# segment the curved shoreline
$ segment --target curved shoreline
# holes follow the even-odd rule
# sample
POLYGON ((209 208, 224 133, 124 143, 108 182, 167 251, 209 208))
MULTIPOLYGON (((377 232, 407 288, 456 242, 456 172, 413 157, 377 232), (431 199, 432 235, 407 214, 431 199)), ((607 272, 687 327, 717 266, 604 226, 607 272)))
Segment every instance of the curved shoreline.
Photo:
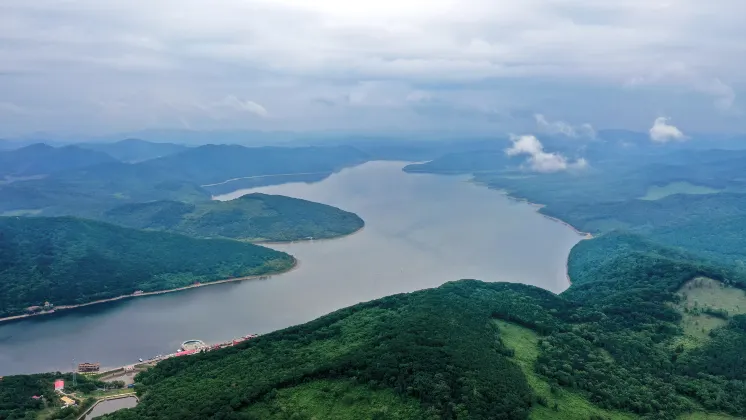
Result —
MULTIPOLYGON (((579 242, 585 240, 593 239, 593 235, 589 232, 582 232, 574 226, 567 222, 554 216, 550 216, 540 211, 543 208, 547 206, 543 204, 534 203, 525 198, 512 195, 507 190, 490 187, 487 183, 475 181, 473 179, 469 181, 496 191, 503 195, 510 200, 529 205, 535 209, 535 212, 550 220, 561 224, 569 228, 582 237, 579 242)), ((565 277, 569 285, 568 288, 572 286, 572 281, 569 272, 569 264, 570 252, 565 260, 565 277)))
POLYGON ((310 243, 315 242, 335 240, 345 238, 359 233, 363 231, 366 226, 365 222, 363 222, 363 225, 359 228, 351 232, 344 234, 336 236, 324 238, 312 239, 289 240, 285 241, 276 241, 271 240, 263 241, 247 241, 250 243, 257 245, 285 245, 299 243, 310 243))
POLYGON ((285 274, 295 270, 300 266, 300 261, 296 258, 292 256, 293 260, 292 266, 285 270, 281 271, 258 275, 231 278, 190 285, 177 288, 135 294, 121 295, 116 297, 98 300, 81 304, 56 306, 52 312, 44 312, 32 314, 26 314, 0 318, 0 323, 46 315, 52 315, 62 311, 70 310, 88 306, 117 301, 126 299, 171 293, 218 284, 237 282, 267 278, 276 275, 285 274))

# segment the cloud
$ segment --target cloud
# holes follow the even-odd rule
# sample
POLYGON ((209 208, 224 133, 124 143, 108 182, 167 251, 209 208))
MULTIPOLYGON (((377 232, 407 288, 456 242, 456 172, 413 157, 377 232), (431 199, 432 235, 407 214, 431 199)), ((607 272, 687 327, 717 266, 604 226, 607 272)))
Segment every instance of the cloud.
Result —
POLYGON ((685 64, 680 62, 674 62, 657 67, 646 75, 633 77, 626 82, 626 85, 631 87, 642 86, 683 86, 688 88, 693 91, 709 96, 713 99, 713 103, 719 110, 730 110, 736 99, 736 92, 731 86, 725 83, 719 77, 707 76, 685 64))
POLYGON ((204 103, 194 101, 186 104, 174 103, 171 104, 174 108, 182 110, 188 110, 191 108, 196 108, 208 114, 211 118, 220 119, 228 117, 229 115, 237 113, 242 114, 246 113, 265 118, 269 116, 267 109, 260 104, 251 100, 240 99, 234 95, 228 95, 220 100, 204 103))
MULTIPOLYGON (((383 127, 393 121, 414 128, 453 127, 439 118, 405 110, 430 102, 424 94, 434 97, 443 109, 450 100, 458 110, 474 108, 474 120, 485 121, 479 110, 541 109, 547 116, 560 114, 600 126, 601 122, 635 127, 652 111, 637 108, 667 109, 680 119, 687 113, 698 118, 687 122, 703 126, 723 127, 699 106, 677 103, 679 90, 707 96, 706 107, 731 110, 746 82, 746 61, 741 59, 746 31, 741 19, 746 13, 746 1, 720 0, 716 6, 697 0, 524 0, 360 0, 353 2, 338 0, 155 0, 80 0, 64 2, 53 0, 2 0, 0 8, 0 98, 28 109, 52 108, 60 111, 42 120, 4 118, 0 128, 29 129, 98 124, 102 127, 139 126, 179 120, 168 103, 178 94, 188 98, 222 98, 229 93, 237 99, 232 116, 225 112, 221 124, 252 128, 259 124, 287 129, 354 127, 359 120, 350 115, 364 110, 383 127), (140 96, 129 108, 100 117, 84 104, 114 100, 130 91, 140 96), (648 87, 664 107, 649 105, 648 87), (623 102, 630 111, 607 117, 623 102), (260 116, 271 109, 271 118, 245 118, 247 113, 260 116), (313 98, 329 99, 336 106, 323 106, 313 98), (391 112, 392 104, 400 107, 400 112, 391 112)), ((553 131, 583 136, 590 127, 547 121, 553 131)), ((189 116, 196 130, 213 115, 189 116)), ((742 131, 746 126, 742 119, 731 124, 742 131)), ((463 127, 471 127, 465 112, 463 127)))
POLYGON ((265 107, 251 100, 242 100, 232 95, 228 95, 223 100, 212 105, 215 108, 221 108, 223 107, 254 114, 261 117, 267 117, 269 114, 265 107))
POLYGON ((23 114, 27 113, 27 110, 20 106, 10 102, 0 102, 0 113, 17 114, 23 114))
POLYGON ((528 155, 527 163, 530 165, 531 170, 542 173, 549 173, 563 171, 571 169, 582 169, 588 166, 588 163, 583 157, 573 162, 569 161, 565 156, 555 152, 546 152, 541 142, 534 135, 522 135, 520 136, 511 136, 512 146, 505 151, 510 156, 528 155))
POLYGON ((574 126, 564 121, 559 120, 555 121, 548 121, 543 114, 534 114, 534 118, 538 126, 541 131, 550 134, 560 134, 574 138, 582 137, 595 138, 596 134, 595 130, 591 124, 585 123, 578 126, 574 126))
POLYGON ((649 131, 650 138, 653 142, 664 143, 671 141, 682 141, 686 140, 686 136, 676 127, 668 123, 668 118, 664 117, 659 117, 655 119, 653 126, 652 126, 649 131))

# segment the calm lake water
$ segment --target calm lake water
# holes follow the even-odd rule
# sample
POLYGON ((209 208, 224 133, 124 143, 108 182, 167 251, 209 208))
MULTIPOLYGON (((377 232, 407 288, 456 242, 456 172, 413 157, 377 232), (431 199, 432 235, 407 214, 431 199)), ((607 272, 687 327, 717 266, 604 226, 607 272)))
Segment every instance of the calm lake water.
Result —
POLYGON ((112 400, 103 401, 97 404, 89 414, 85 416, 85 420, 91 420, 97 417, 117 411, 126 408, 134 408, 137 404, 137 400, 133 397, 129 397, 125 398, 121 398, 112 400))
POLYGON ((445 282, 464 278, 532 284, 558 293, 569 286, 565 274, 566 258, 571 248, 582 238, 566 226, 541 216, 530 205, 511 200, 497 192, 471 183, 464 177, 403 173, 401 162, 372 162, 344 170, 318 183, 293 183, 232 192, 215 198, 226 200, 251 192, 279 194, 330 204, 359 214, 366 222, 366 227, 357 233, 341 239, 277 245, 271 247, 290 253, 300 259, 299 269, 267 279, 216 285, 177 293, 138 298, 0 325, 0 375, 72 369, 73 360, 101 362, 102 366, 115 367, 174 351, 186 339, 201 339, 209 343, 220 342, 251 333, 264 333, 308 321, 342 307, 392 294, 439 286, 445 282))

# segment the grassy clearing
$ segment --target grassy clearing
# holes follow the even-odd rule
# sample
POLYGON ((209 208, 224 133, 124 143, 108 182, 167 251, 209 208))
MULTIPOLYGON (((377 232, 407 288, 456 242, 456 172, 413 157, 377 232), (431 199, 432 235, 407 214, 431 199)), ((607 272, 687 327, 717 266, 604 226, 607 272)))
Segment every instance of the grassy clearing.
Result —
POLYGON ((279 390, 274 397, 251 406, 247 412, 259 419, 338 420, 381 419, 407 419, 424 418, 419 402, 415 399, 398 397, 392 390, 373 390, 366 386, 357 384, 348 380, 320 380, 279 390))
POLYGON ((539 338, 537 334, 531 330, 502 320, 496 320, 504 344, 515 351, 514 361, 520 366, 529 384, 537 395, 546 399, 548 406, 535 405, 530 414, 530 420, 559 419, 587 419, 594 415, 609 420, 622 420, 639 418, 634 415, 621 412, 602 409, 594 405, 581 395, 555 386, 553 393, 551 385, 534 372, 534 365, 539 353, 538 342, 539 338))
POLYGON ((746 294, 743 290, 731 287, 712 279, 700 277, 691 280, 683 285, 678 293, 682 301, 675 307, 683 316, 681 324, 687 337, 683 337, 679 342, 687 347, 693 347, 707 340, 711 330, 726 325, 727 321, 723 316, 714 316, 703 311, 724 311, 729 315, 746 314, 746 294))
POLYGON ((671 195, 680 194, 700 195, 705 194, 712 194, 720 192, 719 190, 703 186, 696 185, 686 182, 675 182, 660 186, 650 186, 647 191, 645 196, 644 196, 639 199, 652 201, 661 199, 671 195))

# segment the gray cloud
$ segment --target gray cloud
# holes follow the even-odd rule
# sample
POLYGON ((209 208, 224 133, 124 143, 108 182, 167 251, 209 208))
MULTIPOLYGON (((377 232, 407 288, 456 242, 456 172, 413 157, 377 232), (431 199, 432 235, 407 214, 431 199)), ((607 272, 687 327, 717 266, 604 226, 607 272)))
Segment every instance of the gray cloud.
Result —
POLYGON ((595 138, 596 134, 595 130, 591 124, 585 123, 575 126, 561 120, 551 121, 547 120, 543 114, 535 114, 534 118, 539 129, 543 132, 550 134, 561 134, 565 136, 575 138, 580 137, 595 138))
MULTIPOLYGON (((619 98, 640 105, 623 124, 631 128, 644 128, 653 109, 645 109, 651 94, 678 118, 696 116, 700 127, 725 127, 722 110, 732 111, 738 105, 738 94, 746 83, 743 60, 733 59, 746 55, 746 31, 739 19, 746 14, 746 3, 739 0, 723 0, 714 5, 695 0, 524 1, 492 0, 362 0, 354 3, 337 0, 216 0, 208 3, 198 0, 78 0, 70 3, 53 0, 3 0, 0 9, 0 101, 13 104, 44 119, 17 119, 0 110, 0 127, 17 132, 47 129, 117 130, 183 124, 185 117, 195 129, 220 121, 221 126, 252 128, 344 128, 367 127, 367 120, 416 128, 437 126, 445 123, 421 112, 428 107, 459 110, 460 126, 493 128, 504 123, 485 115, 509 114, 511 109, 541 109, 548 114, 599 125, 600 117, 584 118, 602 110, 613 111, 619 98), (604 104, 595 96, 562 94, 568 85, 615 91, 604 104), (681 105, 681 94, 692 95, 697 105, 681 105), (492 86, 487 90, 476 87, 487 82, 492 86)), ((582 136, 583 126, 560 127, 557 121, 547 121, 546 128, 582 136)), ((745 128, 743 121, 732 121, 730 127, 745 128)))

